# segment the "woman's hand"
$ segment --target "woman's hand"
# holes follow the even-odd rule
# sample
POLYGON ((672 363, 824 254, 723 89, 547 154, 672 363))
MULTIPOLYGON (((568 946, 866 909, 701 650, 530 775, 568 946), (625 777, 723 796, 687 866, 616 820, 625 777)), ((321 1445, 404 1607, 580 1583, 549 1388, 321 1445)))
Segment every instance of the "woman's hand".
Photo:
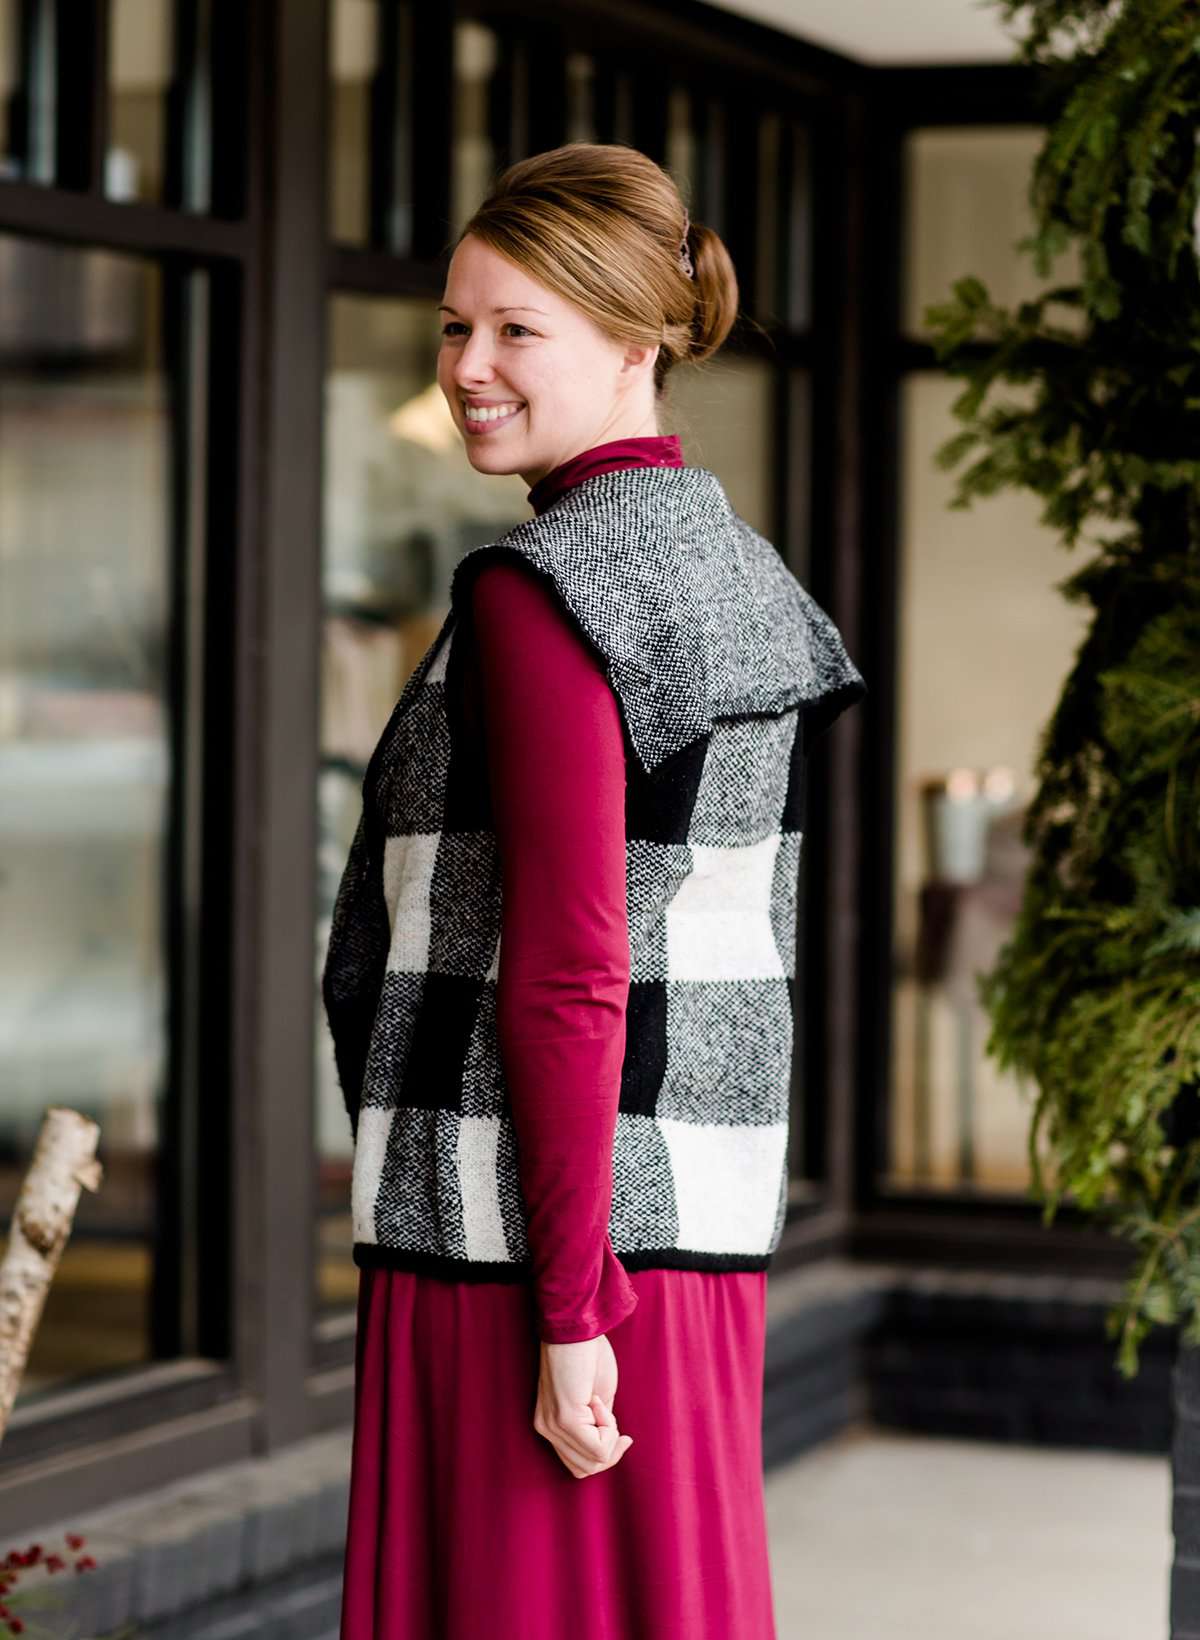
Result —
POLYGON ((632 1437, 620 1434, 612 1409, 618 1382, 617 1360, 606 1334, 593 1339, 568 1344, 541 1343, 538 1394, 532 1427, 549 1442, 575 1478, 584 1478, 614 1466, 632 1444, 632 1437))

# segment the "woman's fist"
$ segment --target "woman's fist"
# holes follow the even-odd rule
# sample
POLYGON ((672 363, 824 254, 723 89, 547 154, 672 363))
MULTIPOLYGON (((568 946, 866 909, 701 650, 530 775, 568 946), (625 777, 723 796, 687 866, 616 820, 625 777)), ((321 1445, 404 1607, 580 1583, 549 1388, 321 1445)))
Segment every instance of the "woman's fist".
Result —
POLYGON ((615 1466, 632 1444, 632 1437, 620 1434, 612 1408, 617 1386, 617 1362, 607 1335, 567 1345, 542 1342, 537 1402, 533 1422, 534 1431, 549 1442, 572 1475, 581 1479, 615 1466))

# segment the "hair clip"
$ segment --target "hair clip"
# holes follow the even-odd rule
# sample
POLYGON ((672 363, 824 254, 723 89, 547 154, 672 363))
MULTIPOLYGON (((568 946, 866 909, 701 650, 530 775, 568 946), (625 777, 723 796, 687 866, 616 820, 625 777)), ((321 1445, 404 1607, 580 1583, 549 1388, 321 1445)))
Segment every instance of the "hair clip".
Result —
POLYGON ((694 278, 694 266, 690 254, 687 242, 687 237, 690 227, 690 216, 685 207, 683 235, 680 243, 679 264, 682 271, 690 278, 694 278))

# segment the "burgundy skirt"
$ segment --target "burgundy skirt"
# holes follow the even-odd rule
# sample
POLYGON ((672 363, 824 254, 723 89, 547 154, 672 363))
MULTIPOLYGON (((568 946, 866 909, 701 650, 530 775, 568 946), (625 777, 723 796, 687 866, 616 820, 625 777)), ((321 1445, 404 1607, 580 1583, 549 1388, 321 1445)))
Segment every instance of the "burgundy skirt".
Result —
POLYGON ((613 1469, 576 1479, 532 1426, 540 1361, 530 1289, 521 1284, 455 1282, 408 1272, 360 1269, 350 1504, 344 1566, 341 1640, 776 1640, 763 1489, 762 1422, 766 1272, 715 1273, 658 1269, 631 1273, 639 1305, 610 1335, 620 1374, 613 1412, 634 1443, 613 1469))

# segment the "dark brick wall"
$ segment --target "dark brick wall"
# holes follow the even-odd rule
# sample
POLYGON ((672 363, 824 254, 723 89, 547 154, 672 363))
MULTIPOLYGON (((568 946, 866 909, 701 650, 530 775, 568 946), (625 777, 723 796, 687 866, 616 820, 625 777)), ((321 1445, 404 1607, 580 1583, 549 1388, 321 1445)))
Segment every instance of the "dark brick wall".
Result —
POLYGON ((957 1272, 917 1272, 900 1278, 888 1293, 884 1310, 863 1343, 868 1415, 876 1424, 910 1431, 1063 1446, 1078 1446, 1166 1454, 1171 1442, 1171 1374, 1177 1339, 1168 1329, 1153 1329, 1142 1348, 1139 1375, 1127 1381, 1115 1367, 1115 1343, 1107 1336, 1103 1322, 1119 1290, 1099 1281, 957 1272))
POLYGON ((1171 1640, 1200 1640, 1200 1351, 1189 1345, 1180 1347, 1174 1375, 1175 1419, 1172 1442, 1174 1559, 1170 1596, 1171 1640))
POLYGON ((339 1633, 342 1579, 341 1553, 309 1563, 283 1578, 261 1586, 251 1586, 138 1631, 136 1640, 336 1640, 339 1633))
POLYGON ((765 1470, 780 1465, 864 1417, 866 1404, 862 1341, 881 1313, 887 1291, 869 1272, 832 1264, 811 1267, 776 1280, 771 1286, 765 1359, 763 1437, 765 1470))

